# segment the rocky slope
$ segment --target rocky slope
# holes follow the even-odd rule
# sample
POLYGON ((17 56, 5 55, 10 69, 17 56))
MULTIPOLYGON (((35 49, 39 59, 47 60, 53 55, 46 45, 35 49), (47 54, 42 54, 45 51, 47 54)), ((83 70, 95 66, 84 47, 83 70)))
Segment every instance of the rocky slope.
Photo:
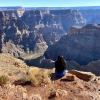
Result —
POLYGON ((45 53, 45 57, 53 60, 56 60, 59 55, 63 55, 64 56, 66 60, 73 60, 79 63, 80 64, 86 64, 90 62, 91 61, 95 60, 100 59, 100 47, 99 43, 100 41, 99 37, 100 39, 100 33, 99 35, 100 30, 100 26, 98 25, 89 24, 87 25, 82 27, 78 26, 76 26, 72 27, 72 28, 68 34, 69 35, 63 36, 60 40, 60 41, 53 45, 49 47, 45 53))
MULTIPOLYGON (((95 100, 100 100, 100 79, 99 75, 98 77, 93 74, 89 72, 85 72, 74 70, 69 71, 65 76, 59 79, 56 79, 53 73, 54 73, 54 69, 49 69, 51 70, 45 69, 43 69, 35 67, 31 67, 27 66, 24 62, 20 60, 15 58, 8 54, 0 54, 0 100, 55 100, 65 100, 63 99, 72 100, 76 99, 79 100, 92 100, 97 99, 95 100), (2 80, 1 79, 1 75, 5 75, 8 76, 9 80, 6 84, 1 85, 2 80), (33 83, 32 82, 31 84, 29 79, 31 79, 33 83), (28 81, 27 79, 28 76, 28 81), (49 78, 48 76, 49 74, 49 78)), ((5 79, 4 77, 3 81, 5 79)))
POLYGON ((2 11, 0 11, 0 52, 6 52, 11 54, 17 57, 23 57, 21 58, 30 57, 31 59, 30 54, 33 58, 35 56, 31 54, 36 54, 37 52, 38 56, 39 56, 43 54, 49 45, 51 45, 58 41, 63 35, 67 34, 67 33, 71 26, 76 25, 84 25, 85 23, 84 19, 79 12, 80 11, 74 10, 25 10, 24 8, 20 8, 16 10, 2 11))
POLYGON ((13 79, 13 81, 26 75, 26 74, 28 70, 28 66, 21 60, 15 58, 9 54, 0 54, 0 75, 3 75, 1 74, 6 75, 13 79))

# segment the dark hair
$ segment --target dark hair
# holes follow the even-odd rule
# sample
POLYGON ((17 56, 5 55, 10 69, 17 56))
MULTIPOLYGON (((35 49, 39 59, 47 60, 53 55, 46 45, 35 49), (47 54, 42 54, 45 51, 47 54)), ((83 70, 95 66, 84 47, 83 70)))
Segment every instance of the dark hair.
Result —
POLYGON ((58 56, 57 61, 55 63, 55 71, 57 72, 61 72, 65 70, 66 68, 66 63, 63 57, 64 56, 58 56))

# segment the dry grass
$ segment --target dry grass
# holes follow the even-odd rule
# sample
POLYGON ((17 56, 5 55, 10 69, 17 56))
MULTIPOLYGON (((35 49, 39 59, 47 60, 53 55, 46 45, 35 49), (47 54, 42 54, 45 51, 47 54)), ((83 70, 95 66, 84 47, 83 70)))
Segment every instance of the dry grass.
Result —
POLYGON ((10 77, 10 80, 14 80, 12 81, 17 80, 18 80, 24 76, 26 76, 27 70, 28 72, 28 67, 22 60, 15 58, 12 56, 8 54, 0 54, 0 74, 4 75, 6 72, 6 75, 10 77))
POLYGON ((22 61, 13 57, 8 54, 0 54, 0 74, 1 72, 3 76, 5 72, 8 77, 9 75, 10 82, 14 83, 15 81, 15 84, 22 84, 31 83, 35 86, 43 84, 47 84, 51 82, 50 77, 51 71, 49 70, 39 68, 35 67, 29 67, 22 61))
POLYGON ((0 86, 2 86, 6 84, 8 84, 6 83, 10 80, 9 79, 6 75, 1 75, 0 78, 0 86))
POLYGON ((30 78, 27 78, 31 80, 29 81, 31 81, 33 85, 38 86, 36 85, 46 84, 50 83, 50 76, 49 78, 50 71, 45 69, 45 70, 39 68, 33 67, 35 68, 30 68, 28 73, 28 77, 30 78))
POLYGON ((52 72, 48 70, 35 67, 33 68, 29 68, 27 75, 21 77, 17 80, 15 82, 16 85, 30 85, 30 84, 34 86, 39 86, 44 84, 45 85, 50 83, 51 82, 50 77, 50 73, 52 72))

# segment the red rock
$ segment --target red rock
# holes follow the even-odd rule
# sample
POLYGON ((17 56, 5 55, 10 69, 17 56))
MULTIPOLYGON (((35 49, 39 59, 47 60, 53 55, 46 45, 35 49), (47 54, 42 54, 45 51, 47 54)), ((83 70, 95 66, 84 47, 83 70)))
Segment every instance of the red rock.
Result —
POLYGON ((74 75, 80 79, 86 81, 90 81, 94 76, 94 74, 88 72, 84 72, 75 70, 72 70, 68 72, 74 75))

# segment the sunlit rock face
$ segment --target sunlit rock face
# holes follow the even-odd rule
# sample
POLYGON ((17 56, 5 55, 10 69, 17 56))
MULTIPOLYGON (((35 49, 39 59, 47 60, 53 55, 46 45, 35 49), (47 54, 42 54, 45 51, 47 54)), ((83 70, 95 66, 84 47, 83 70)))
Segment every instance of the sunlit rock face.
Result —
POLYGON ((100 59, 100 44, 99 46, 100 38, 100 33, 99 35, 100 30, 100 26, 98 25, 88 24, 88 25, 81 27, 74 26, 70 31, 68 35, 62 37, 59 42, 58 42, 50 47, 49 47, 45 53, 46 58, 48 58, 54 60, 58 57, 56 56, 63 55, 66 59, 67 60, 74 60, 79 63, 82 64, 86 64, 93 60, 95 60, 100 59))
MULTIPOLYGON (((17 57, 22 56, 26 54, 32 53, 31 54, 37 51, 38 52, 43 53, 47 48, 48 47, 43 37, 42 33, 38 32, 38 30, 28 25, 27 22, 24 21, 23 18, 24 15, 19 16, 19 13, 17 13, 17 9, 16 11, 1 11, 0 14, 1 15, 0 20, 1 24, 0 22, 0 51, 2 52, 9 53, 17 57)), ((31 22, 29 23, 33 25, 31 22)), ((30 19, 29 17, 28 22, 30 19)), ((32 17, 31 20, 33 19, 32 17)))
POLYGON ((56 15, 55 18, 55 22, 58 23, 58 22, 62 24, 64 29, 64 30, 69 31, 69 28, 70 30, 71 26, 76 25, 80 25, 81 26, 85 24, 86 24, 86 22, 81 13, 77 10, 72 10, 68 9, 70 10, 66 10, 58 11, 60 10, 56 11, 52 11, 50 12, 56 15))

